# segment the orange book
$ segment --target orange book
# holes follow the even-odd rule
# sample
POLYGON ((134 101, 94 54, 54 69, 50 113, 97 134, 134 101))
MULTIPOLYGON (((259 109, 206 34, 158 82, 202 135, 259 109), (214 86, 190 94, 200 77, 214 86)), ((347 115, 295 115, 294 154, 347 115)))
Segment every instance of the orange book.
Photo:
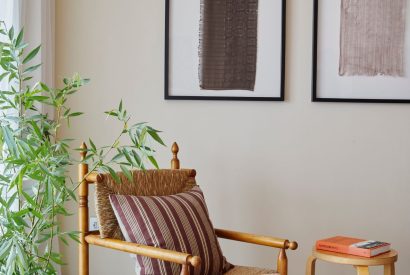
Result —
POLYGON ((391 245, 388 243, 377 241, 360 239, 348 237, 340 236, 329 238, 317 241, 316 244, 316 249, 320 250, 324 250, 338 253, 342 253, 347 254, 364 257, 372 257, 390 251, 391 245))

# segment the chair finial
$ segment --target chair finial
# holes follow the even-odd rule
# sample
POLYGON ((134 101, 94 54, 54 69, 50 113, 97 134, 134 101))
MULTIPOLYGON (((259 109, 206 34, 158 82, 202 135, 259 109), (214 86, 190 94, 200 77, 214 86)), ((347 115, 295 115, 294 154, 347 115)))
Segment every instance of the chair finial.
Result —
POLYGON ((179 169, 180 167, 180 162, 178 158, 178 154, 179 150, 178 144, 175 142, 174 142, 171 148, 172 154, 173 152, 173 157, 171 161, 171 169, 179 169))
POLYGON ((84 160, 86 156, 87 152, 86 149, 87 151, 87 147, 85 143, 86 142, 83 142, 80 147, 81 151, 80 152, 81 160, 84 160))
POLYGON ((298 247, 298 243, 294 241, 293 241, 289 243, 289 248, 292 250, 296 250, 298 247))

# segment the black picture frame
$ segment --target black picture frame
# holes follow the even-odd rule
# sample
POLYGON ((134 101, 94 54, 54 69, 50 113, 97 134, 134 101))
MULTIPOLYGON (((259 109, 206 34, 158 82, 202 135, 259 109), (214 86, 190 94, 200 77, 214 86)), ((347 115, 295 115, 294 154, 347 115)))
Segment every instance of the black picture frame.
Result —
POLYGON ((213 100, 236 101, 285 101, 285 79, 286 37, 286 0, 277 0, 282 2, 281 21, 281 45, 280 84, 280 96, 266 97, 253 97, 221 96, 182 96, 170 95, 169 90, 169 83, 170 53, 170 45, 169 41, 170 37, 170 5, 172 0, 165 0, 165 37, 164 70, 164 100, 213 100))
POLYGON ((319 25, 319 5, 321 0, 313 0, 313 8, 314 12, 313 21, 313 32, 312 55, 312 71, 311 102, 339 102, 362 103, 410 103, 410 99, 388 99, 382 98, 384 99, 373 98, 375 99, 367 98, 341 98, 323 97, 319 97, 317 93, 318 66, 317 62, 318 58, 318 37, 319 33, 318 29, 319 25))

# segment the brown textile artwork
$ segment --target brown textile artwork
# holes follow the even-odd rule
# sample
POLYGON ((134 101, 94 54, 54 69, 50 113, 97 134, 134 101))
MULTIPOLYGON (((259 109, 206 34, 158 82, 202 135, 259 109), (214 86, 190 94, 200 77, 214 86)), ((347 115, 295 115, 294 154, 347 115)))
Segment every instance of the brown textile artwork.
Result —
POLYGON ((379 75, 400 76, 404 76, 404 53, 406 14, 406 0, 341 0, 341 25, 339 75, 357 75, 374 76, 379 75))
POLYGON ((201 0, 201 11, 200 34, 199 56, 200 60, 199 71, 200 88, 210 90, 254 90, 256 71, 257 39, 257 18, 258 0, 201 0))

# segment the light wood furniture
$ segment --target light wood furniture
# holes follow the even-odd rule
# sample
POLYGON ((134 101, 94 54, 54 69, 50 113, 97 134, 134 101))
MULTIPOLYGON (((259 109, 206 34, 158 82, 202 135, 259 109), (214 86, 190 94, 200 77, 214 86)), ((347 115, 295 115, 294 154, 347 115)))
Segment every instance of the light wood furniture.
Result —
POLYGON ((314 246, 312 254, 309 258, 307 262, 306 269, 306 275, 315 275, 315 268, 316 260, 319 259, 327 262, 339 264, 350 265, 354 266, 358 275, 369 275, 369 266, 384 266, 384 275, 395 275, 395 263, 398 258, 398 254, 395 250, 370 258, 361 257, 344 254, 318 250, 314 246))
MULTIPOLYGON (((105 174, 91 173, 88 172, 88 165, 82 162, 79 166, 79 180, 81 183, 79 189, 79 237, 80 241, 79 248, 79 275, 89 275, 89 245, 95 245, 111 249, 158 259, 175 263, 182 265, 181 272, 182 275, 189 275, 189 265, 196 267, 200 266, 201 261, 200 257, 186 253, 138 244, 110 238, 100 238, 99 231, 93 232, 89 232, 89 222, 88 199, 89 184, 98 184, 103 182, 105 174)), ((287 249, 295 250, 299 246, 296 242, 278 238, 256 235, 221 229, 215 229, 217 237, 243 242, 276 248, 280 249, 277 261, 277 272, 281 275, 288 275, 288 262, 286 252, 287 249)), ((171 169, 180 169, 180 162, 178 158, 179 147, 175 142, 172 146, 172 151, 173 157, 171 161, 171 169)), ((86 157, 86 150, 80 152, 82 160, 86 157)), ((83 143, 80 149, 86 149, 85 143, 83 143)))

